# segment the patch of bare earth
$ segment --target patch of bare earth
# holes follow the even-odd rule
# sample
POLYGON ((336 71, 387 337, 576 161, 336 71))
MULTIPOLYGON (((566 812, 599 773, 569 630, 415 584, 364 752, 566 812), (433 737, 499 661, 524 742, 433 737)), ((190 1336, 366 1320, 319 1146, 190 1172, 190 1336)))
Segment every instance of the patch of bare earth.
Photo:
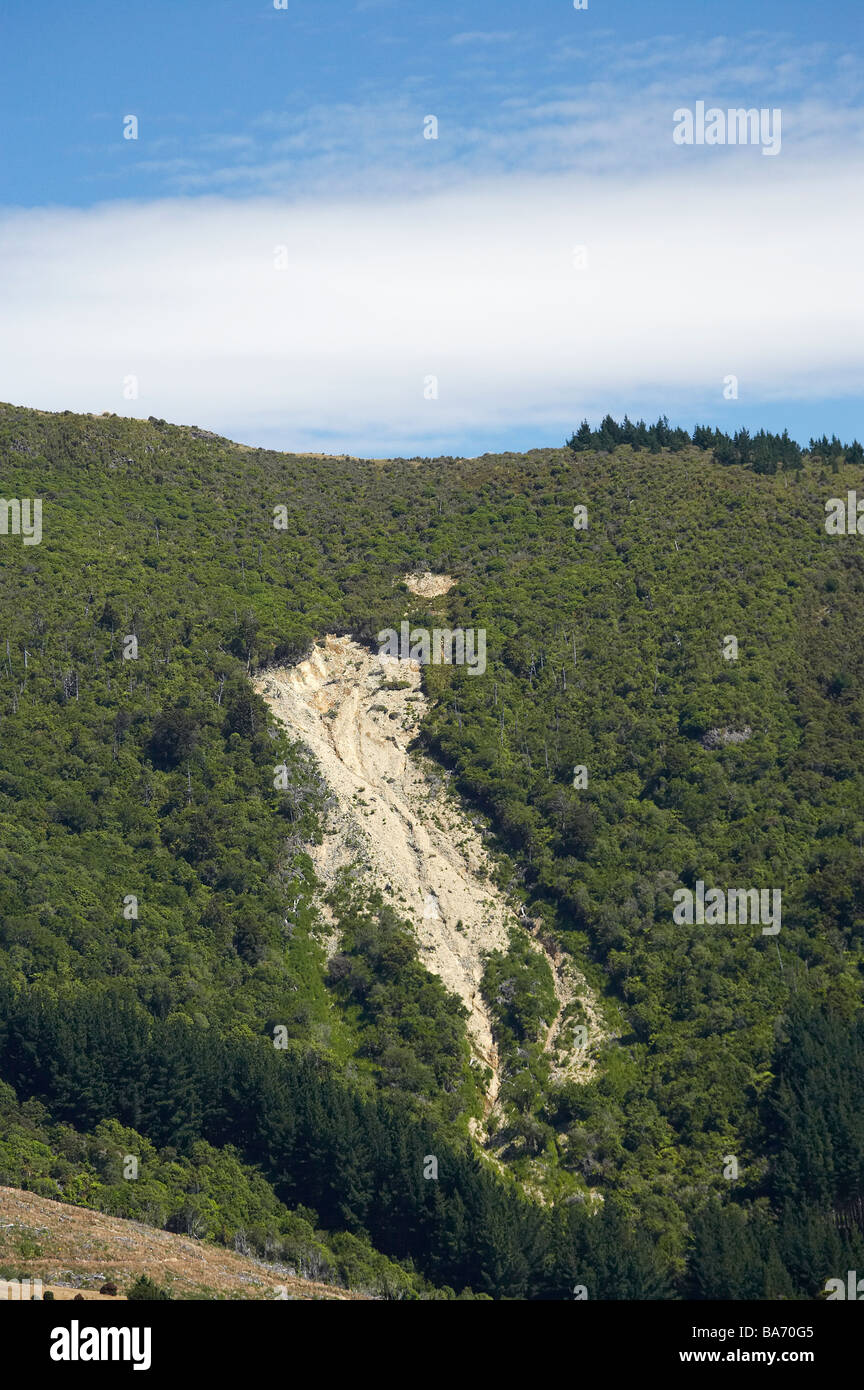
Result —
POLYGON ((79 1291, 85 1300, 108 1299, 97 1291, 106 1283, 114 1283, 124 1298, 127 1287, 142 1274, 171 1291, 174 1298, 199 1299, 255 1300, 287 1298, 301 1300, 347 1300, 364 1296, 318 1282, 303 1280, 283 1266, 270 1265, 230 1250, 191 1239, 137 1222, 58 1202, 23 1190, 0 1187, 0 1263, 26 1269, 28 1277, 38 1279, 61 1300, 74 1299, 79 1291))
MULTIPOLYGON (((349 638, 327 636, 299 666, 269 670, 257 679, 256 688, 288 731, 312 750, 334 798, 323 843, 311 849, 318 877, 327 888, 345 867, 382 891, 415 927, 421 960, 468 1009, 468 1032, 477 1060, 488 1069, 487 1114, 494 1108, 500 1090, 501 1068, 490 1013, 480 989, 487 955, 507 948, 510 929, 531 928, 529 921, 521 923, 500 891, 487 880, 491 864, 477 828, 449 791, 446 775, 427 758, 407 750, 427 709, 418 662, 374 654, 349 638)), ((574 998, 587 999, 588 987, 570 959, 533 936, 537 949, 547 953, 555 978, 560 1011, 550 1023, 547 1044, 559 1073, 586 1078, 594 1064, 584 1050, 567 1055, 564 1011, 574 998)), ((334 934, 327 945, 332 954, 339 945, 334 934)))
POLYGON ((331 885, 342 868, 351 868, 384 893, 416 929, 421 959, 464 1003, 469 1012, 469 1032, 478 1058, 492 1073, 488 1097, 493 1104, 498 1092, 498 1058, 488 1012, 480 992, 485 952, 506 946, 508 920, 513 915, 498 891, 482 880, 489 863, 478 833, 446 791, 445 780, 432 765, 406 751, 426 710, 418 662, 373 654, 349 638, 328 636, 306 661, 293 668, 269 670, 255 684, 289 732, 313 751, 335 800, 322 844, 311 849, 317 875, 325 886, 331 885))
POLYGON ((596 1070, 595 1055, 604 1041, 610 1036, 608 1026, 602 1016, 595 995, 574 961, 545 930, 542 919, 529 919, 523 912, 519 922, 529 933, 533 948, 545 955, 551 969, 557 1004, 556 1016, 548 1023, 543 1050, 550 1055, 551 1067, 550 1079, 554 1082, 569 1080, 588 1081, 596 1070), (584 1036, 576 1031, 581 1026, 585 1031, 584 1036))
POLYGON ((437 597, 448 593, 455 585, 457 581, 447 574, 437 574, 427 571, 407 574, 402 577, 407 588, 415 595, 426 598, 437 597))

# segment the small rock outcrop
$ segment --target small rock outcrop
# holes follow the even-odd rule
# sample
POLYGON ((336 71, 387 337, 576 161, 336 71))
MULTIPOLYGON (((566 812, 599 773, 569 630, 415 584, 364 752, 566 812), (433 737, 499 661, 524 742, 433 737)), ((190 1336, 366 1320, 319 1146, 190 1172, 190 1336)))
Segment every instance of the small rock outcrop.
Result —
POLYGON ((749 724, 740 729, 736 729, 729 727, 718 727, 708 730, 701 740, 702 745, 707 749, 714 749, 729 744, 736 744, 749 740, 752 735, 752 730, 749 724))

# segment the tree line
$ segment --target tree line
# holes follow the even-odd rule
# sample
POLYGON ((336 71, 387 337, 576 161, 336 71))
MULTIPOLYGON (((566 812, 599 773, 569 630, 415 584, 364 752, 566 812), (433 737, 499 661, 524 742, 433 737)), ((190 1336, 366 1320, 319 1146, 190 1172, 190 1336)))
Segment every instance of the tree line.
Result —
POLYGON ((623 444, 657 453, 665 449, 676 453, 690 446, 711 452, 716 462, 727 466, 736 465, 749 468, 758 473, 774 473, 779 470, 800 469, 806 456, 838 466, 842 463, 857 464, 864 462, 864 447, 856 439, 850 444, 843 444, 835 434, 829 441, 827 434, 810 440, 809 449, 805 450, 784 430, 781 435, 761 429, 753 435, 744 427, 731 435, 719 429, 696 424, 691 434, 686 428, 670 426, 667 416, 661 416, 656 423, 647 426, 643 419, 633 423, 626 414, 620 424, 608 413, 594 431, 586 418, 565 444, 573 453, 612 452, 623 444))

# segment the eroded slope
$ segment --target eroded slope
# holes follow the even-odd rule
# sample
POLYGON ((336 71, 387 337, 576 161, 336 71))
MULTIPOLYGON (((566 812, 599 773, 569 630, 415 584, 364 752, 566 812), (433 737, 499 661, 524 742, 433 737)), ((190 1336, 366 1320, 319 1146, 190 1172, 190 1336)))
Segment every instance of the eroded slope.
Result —
MULTIPOLYGON (((477 1056, 491 1072, 486 1101, 494 1107, 500 1084, 500 1068, 490 1012, 480 990, 486 954, 507 947, 509 930, 532 927, 526 920, 521 923, 500 891, 488 881, 490 862, 476 826, 447 791, 446 775, 419 754, 407 751, 426 709, 418 662, 374 654, 349 638, 329 636, 298 667, 271 669, 259 677, 255 686, 292 735, 302 740, 314 753, 333 795, 324 842, 311 850, 318 877, 328 886, 347 867, 383 891, 415 926, 422 961, 461 999, 469 1013, 468 1031, 477 1056)), ((584 982, 571 961, 531 933, 531 940, 550 960, 560 1008, 557 1019, 549 1019, 548 1050, 557 1052, 563 1009, 576 996, 585 1000, 593 1023, 596 1017, 584 982)), ((592 1065, 587 1050, 556 1058, 562 1074, 587 1075, 592 1065)))
POLYGON ((489 865, 477 830, 448 796, 440 773, 406 750, 426 709, 418 663, 373 654, 350 639, 328 636, 306 661, 293 668, 268 671, 256 686, 291 733, 309 745, 335 798, 323 843, 311 850, 319 878, 329 885, 341 868, 353 866, 384 891, 416 927, 422 960, 464 1003, 470 1014, 468 1027, 476 1053, 493 1074, 490 1099, 496 1096, 498 1063, 489 1015, 480 992, 485 952, 505 947, 511 912, 500 893, 483 880, 489 865))

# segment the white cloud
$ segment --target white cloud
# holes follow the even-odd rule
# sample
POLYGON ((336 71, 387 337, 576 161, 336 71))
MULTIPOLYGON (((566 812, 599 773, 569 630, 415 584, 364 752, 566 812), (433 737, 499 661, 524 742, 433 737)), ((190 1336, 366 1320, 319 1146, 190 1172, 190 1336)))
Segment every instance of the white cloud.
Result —
POLYGON ((0 301, 4 306, 0 369, 5 399, 49 409, 103 410, 196 423, 242 439, 362 453, 432 452, 428 443, 536 424, 539 443, 549 428, 615 402, 636 409, 648 393, 671 403, 720 396, 723 376, 733 372, 750 398, 838 396, 861 389, 864 354, 860 257, 864 188, 860 166, 824 160, 814 168, 720 148, 712 160, 668 169, 645 178, 512 175, 425 197, 288 202, 210 199, 9 213, 0 217, 0 301), (138 401, 123 400, 123 379, 132 373, 141 381, 138 401), (573 247, 588 247, 588 270, 573 268, 573 247), (424 377, 438 377, 439 399, 424 400, 424 377), (274 247, 288 247, 288 269, 274 269, 274 247))

